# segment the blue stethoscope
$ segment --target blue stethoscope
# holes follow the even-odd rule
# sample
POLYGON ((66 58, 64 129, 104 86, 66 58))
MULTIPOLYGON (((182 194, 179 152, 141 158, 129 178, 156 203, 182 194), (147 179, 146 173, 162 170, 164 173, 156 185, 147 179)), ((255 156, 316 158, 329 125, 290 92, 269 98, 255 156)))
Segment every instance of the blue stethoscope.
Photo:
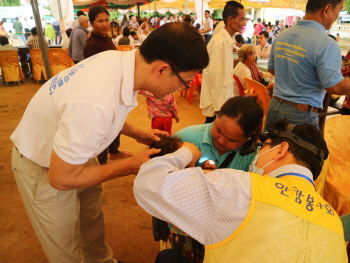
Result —
POLYGON ((316 189, 314 183, 310 178, 302 174, 298 173, 286 173, 282 174, 276 177, 277 178, 279 178, 285 176, 294 176, 299 177, 305 179, 313 185, 316 191, 316 189))

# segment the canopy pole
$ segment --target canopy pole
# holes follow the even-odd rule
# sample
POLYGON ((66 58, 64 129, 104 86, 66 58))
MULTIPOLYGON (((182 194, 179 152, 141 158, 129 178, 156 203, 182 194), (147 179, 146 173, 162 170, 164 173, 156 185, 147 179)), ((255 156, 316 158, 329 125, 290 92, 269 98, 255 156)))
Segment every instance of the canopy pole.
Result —
POLYGON ((293 26, 296 21, 295 22, 296 18, 296 8, 297 0, 295 0, 294 13, 292 25, 293 26))
POLYGON ((138 1, 137 3, 138 17, 141 18, 140 15, 140 4, 138 1))
POLYGON ((148 17, 150 20, 150 2, 149 5, 149 12, 148 17))
MULTIPOLYGON (((44 63, 47 76, 48 80, 52 78, 52 75, 49 60, 47 50, 46 41, 45 43, 45 38, 42 27, 41 21, 38 4, 37 0, 30 0, 36 25, 37 32, 39 41, 40 48, 42 53, 43 61, 44 63)), ((61 8, 60 5, 59 8, 61 8)))
POLYGON ((185 11, 187 15, 188 12, 188 0, 186 0, 185 3, 185 11))

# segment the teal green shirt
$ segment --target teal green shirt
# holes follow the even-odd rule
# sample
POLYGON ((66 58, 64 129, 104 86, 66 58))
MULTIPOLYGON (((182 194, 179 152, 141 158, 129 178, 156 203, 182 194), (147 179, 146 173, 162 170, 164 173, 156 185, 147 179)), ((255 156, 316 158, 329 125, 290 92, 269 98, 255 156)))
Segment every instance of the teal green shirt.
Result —
MULTIPOLYGON (((206 160, 213 160, 218 168, 230 153, 234 151, 229 151, 219 157, 218 152, 213 142, 210 131, 212 126, 212 122, 211 124, 206 124, 190 126, 181 130, 173 135, 180 138, 182 142, 186 141, 194 144, 198 147, 202 154, 201 158, 199 160, 196 164, 196 166, 202 166, 206 160)), ((248 171, 250 165, 255 158, 255 154, 253 153, 245 156, 241 156, 238 150, 236 154, 230 165, 226 168, 248 171)))
POLYGON ((341 216, 340 217, 340 218, 342 222, 344 231, 344 235, 345 241, 350 242, 350 212, 349 214, 341 216))
POLYGON ((22 34, 23 34, 23 27, 21 22, 17 21, 16 20, 13 24, 13 28, 14 28, 17 35, 22 34))

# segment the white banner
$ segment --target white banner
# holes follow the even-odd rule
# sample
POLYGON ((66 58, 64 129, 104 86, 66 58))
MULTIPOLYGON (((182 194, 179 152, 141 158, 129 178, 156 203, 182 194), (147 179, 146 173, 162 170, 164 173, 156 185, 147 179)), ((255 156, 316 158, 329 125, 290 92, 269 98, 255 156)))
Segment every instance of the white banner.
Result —
POLYGON ((177 9, 169 8, 169 12, 176 15, 177 14, 182 10, 177 9))
POLYGON ((158 9, 157 12, 161 14, 166 14, 168 10, 168 8, 164 8, 162 9, 158 9))

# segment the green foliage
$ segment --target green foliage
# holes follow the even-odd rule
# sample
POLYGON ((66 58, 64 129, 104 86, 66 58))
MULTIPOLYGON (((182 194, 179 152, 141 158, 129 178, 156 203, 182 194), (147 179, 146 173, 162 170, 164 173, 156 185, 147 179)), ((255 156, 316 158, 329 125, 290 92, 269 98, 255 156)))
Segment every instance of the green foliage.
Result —
POLYGON ((345 8, 348 14, 350 14, 350 0, 345 0, 345 8))
POLYGON ((22 6, 21 1, 19 0, 0 0, 0 6, 22 6))

